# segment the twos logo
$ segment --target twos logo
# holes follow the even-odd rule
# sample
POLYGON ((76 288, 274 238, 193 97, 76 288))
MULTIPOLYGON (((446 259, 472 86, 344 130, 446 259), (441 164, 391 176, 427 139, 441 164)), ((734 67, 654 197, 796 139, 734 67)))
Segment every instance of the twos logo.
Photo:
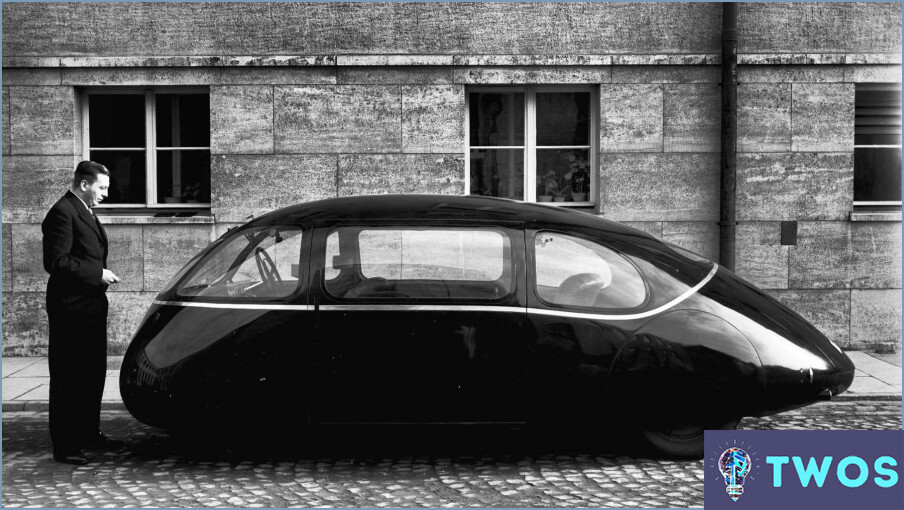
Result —
POLYGON ((904 431, 706 431, 705 447, 710 454, 705 465, 704 491, 706 508, 739 510, 744 508, 829 509, 863 508, 866 501, 870 509, 900 509, 904 496, 904 484, 901 480, 904 457, 904 431))

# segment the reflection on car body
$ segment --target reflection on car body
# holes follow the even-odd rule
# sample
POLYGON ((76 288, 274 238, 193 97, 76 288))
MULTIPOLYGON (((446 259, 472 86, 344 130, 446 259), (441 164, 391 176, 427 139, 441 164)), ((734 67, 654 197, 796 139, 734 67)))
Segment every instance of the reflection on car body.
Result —
POLYGON ((188 263, 157 296, 127 351, 121 374, 121 392, 128 410, 145 423, 169 427, 199 427, 230 414, 234 401, 255 401, 262 420, 291 420, 300 425, 344 423, 613 423, 641 431, 650 443, 666 453, 689 455, 701 453, 703 429, 733 427, 741 417, 776 413, 837 395, 852 383, 854 366, 838 347, 793 311, 717 264, 631 228, 590 215, 554 207, 489 198, 419 195, 356 197, 318 201, 277 210, 227 232, 188 263))

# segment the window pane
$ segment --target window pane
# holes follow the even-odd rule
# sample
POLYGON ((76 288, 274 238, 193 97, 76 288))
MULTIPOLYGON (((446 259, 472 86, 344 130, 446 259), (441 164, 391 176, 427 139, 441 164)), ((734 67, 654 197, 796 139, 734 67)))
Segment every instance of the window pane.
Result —
POLYGON ((326 287, 331 294, 345 298, 384 298, 495 299, 506 296, 512 288, 511 250, 509 238, 500 232, 489 230, 427 229, 372 229, 359 232, 352 227, 333 232, 327 241, 326 259, 328 268, 326 287))
POLYGON ((145 147, 145 98, 143 94, 89 94, 89 143, 91 148, 134 148, 145 147))
POLYGON ((537 149, 537 192, 538 201, 575 201, 580 202, 588 200, 591 192, 591 184, 589 160, 589 150, 583 149, 571 150, 537 149))
POLYGON ((302 232, 298 227, 269 227, 260 229, 248 229, 219 246, 200 263, 191 276, 177 290, 177 294, 183 296, 230 298, 280 298, 290 296, 298 287, 302 232))
POLYGON ((483 195, 523 200, 524 196, 524 151, 520 149, 472 149, 470 155, 470 195, 483 195))
POLYGON ((206 150, 168 150, 166 151, 157 151, 157 203, 210 203, 210 153, 206 150))
POLYGON ((91 160, 105 165, 110 172, 110 185, 108 197, 103 203, 114 204, 146 204, 145 159, 145 151, 108 151, 92 150, 90 154, 91 160))
POLYGON ((156 94, 156 111, 157 147, 210 147, 210 127, 209 94, 156 94))
POLYGON ((901 179, 902 155, 900 148, 855 148, 855 162, 854 201, 902 201, 901 189, 902 183, 901 179))
POLYGON ((640 305, 646 300, 646 289, 642 278, 634 266, 617 253, 596 243, 566 235, 540 232, 536 234, 534 239, 536 286, 537 295, 545 302, 555 305, 602 309, 629 309, 640 305))
POLYGON ((567 93, 536 93, 536 106, 537 146, 563 145, 568 146, 575 146, 590 145, 590 94, 586 92, 567 93))
POLYGON ((470 146, 521 146, 525 145, 524 126, 524 94, 520 92, 508 93, 469 93, 470 137, 470 146))

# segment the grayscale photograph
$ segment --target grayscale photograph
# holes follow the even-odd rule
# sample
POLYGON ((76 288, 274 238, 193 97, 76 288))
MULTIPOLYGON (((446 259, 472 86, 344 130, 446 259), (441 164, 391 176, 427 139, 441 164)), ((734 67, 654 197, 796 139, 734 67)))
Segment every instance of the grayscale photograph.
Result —
POLYGON ((562 2, 24 2, 2 3, 2 507, 429 507, 702 508, 706 431, 902 430, 902 3, 562 2))

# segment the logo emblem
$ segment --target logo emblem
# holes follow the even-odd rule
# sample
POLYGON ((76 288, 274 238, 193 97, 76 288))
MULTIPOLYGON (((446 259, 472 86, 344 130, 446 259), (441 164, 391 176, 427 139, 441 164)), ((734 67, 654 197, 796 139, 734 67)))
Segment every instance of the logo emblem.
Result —
POLYGON ((720 457, 718 463, 718 467, 723 476, 726 486, 726 492, 733 501, 737 501, 743 493, 743 485, 747 476, 750 472, 751 468, 751 459, 745 450, 737 447, 732 447, 725 450, 720 457))

